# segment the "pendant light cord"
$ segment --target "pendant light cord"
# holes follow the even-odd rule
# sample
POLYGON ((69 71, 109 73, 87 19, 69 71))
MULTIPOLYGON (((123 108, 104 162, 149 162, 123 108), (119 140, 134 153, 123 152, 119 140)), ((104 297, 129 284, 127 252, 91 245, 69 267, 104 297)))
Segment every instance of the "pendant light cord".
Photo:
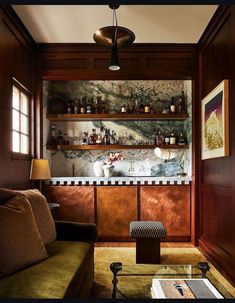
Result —
POLYGON ((117 41, 117 30, 118 24, 116 12, 115 8, 113 8, 113 27, 115 23, 115 27, 114 38, 113 44, 116 45, 117 41))

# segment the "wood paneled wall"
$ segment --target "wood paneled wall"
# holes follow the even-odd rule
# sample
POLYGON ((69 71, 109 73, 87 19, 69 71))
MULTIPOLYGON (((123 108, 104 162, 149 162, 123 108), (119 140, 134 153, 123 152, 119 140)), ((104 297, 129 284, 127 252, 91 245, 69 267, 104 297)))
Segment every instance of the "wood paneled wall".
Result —
POLYGON ((11 147, 11 133, 12 125, 11 108, 12 104, 11 100, 12 92, 12 77, 15 78, 31 92, 33 92, 33 47, 34 43, 32 39, 25 29, 20 21, 12 9, 8 7, 0 7, 0 88, 0 136, 1 140, 0 157, 0 186, 8 186, 17 185, 22 186, 29 182, 30 161, 16 160, 12 160, 11 147))
MULTIPOLYGON (((234 135, 235 131, 234 127, 235 103, 235 62, 234 58, 235 50, 235 5, 220 8, 205 34, 201 39, 200 44, 199 56, 200 62, 199 76, 200 82, 200 100, 224 79, 229 79, 229 114, 230 128, 229 132, 230 142, 230 156, 228 157, 206 160, 201 161, 201 179, 202 187, 200 203, 201 215, 202 222, 201 229, 200 245, 203 250, 231 279, 235 284, 235 225, 234 221, 235 215, 235 144, 234 135)), ((200 148, 196 151, 200 154, 200 148)))
POLYGON ((119 61, 121 68, 119 71, 113 72, 108 70, 110 51, 109 47, 102 47, 95 44, 39 44, 38 49, 38 59, 41 79, 64 79, 103 80, 132 80, 183 79, 193 79, 195 74, 196 57, 195 44, 134 44, 128 47, 119 48, 119 61))

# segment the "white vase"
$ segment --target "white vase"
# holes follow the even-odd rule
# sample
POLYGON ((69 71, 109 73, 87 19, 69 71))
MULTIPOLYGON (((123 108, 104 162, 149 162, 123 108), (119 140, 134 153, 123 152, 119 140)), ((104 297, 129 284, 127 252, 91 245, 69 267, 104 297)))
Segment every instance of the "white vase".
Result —
POLYGON ((104 177, 104 169, 103 171, 104 162, 102 161, 96 161, 93 166, 93 169, 95 176, 100 177, 104 177))
POLYGON ((109 177, 111 177, 114 169, 114 166, 113 165, 109 165, 105 164, 107 165, 103 165, 104 176, 108 178, 109 177))

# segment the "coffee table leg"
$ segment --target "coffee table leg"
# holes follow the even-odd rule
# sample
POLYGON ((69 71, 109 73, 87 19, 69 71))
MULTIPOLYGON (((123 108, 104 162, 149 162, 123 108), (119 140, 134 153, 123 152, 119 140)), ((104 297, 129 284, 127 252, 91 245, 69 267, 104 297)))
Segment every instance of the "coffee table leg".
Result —
POLYGON ((201 270, 202 274, 202 278, 206 278, 206 275, 207 273, 210 269, 210 267, 208 263, 206 262, 199 262, 197 265, 197 267, 201 270))
POLYGON ((122 270, 122 263, 120 262, 114 262, 110 264, 110 270, 111 270, 113 274, 113 278, 112 283, 113 285, 112 298, 116 298, 117 288, 118 281, 117 277, 117 273, 121 270, 122 270))

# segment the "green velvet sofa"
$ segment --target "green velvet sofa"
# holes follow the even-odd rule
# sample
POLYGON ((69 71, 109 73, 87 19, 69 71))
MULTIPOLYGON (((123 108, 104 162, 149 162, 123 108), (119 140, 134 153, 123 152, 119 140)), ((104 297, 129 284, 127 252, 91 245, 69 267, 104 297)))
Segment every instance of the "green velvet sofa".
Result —
POLYGON ((4 278, 0 279, 0 299, 14 298, 19 299, 38 299, 83 298, 88 298, 94 278, 94 244, 97 234, 97 229, 95 224, 86 224, 63 221, 56 221, 56 226, 57 236, 56 240, 46 246, 49 257, 40 262, 33 265, 4 278))

